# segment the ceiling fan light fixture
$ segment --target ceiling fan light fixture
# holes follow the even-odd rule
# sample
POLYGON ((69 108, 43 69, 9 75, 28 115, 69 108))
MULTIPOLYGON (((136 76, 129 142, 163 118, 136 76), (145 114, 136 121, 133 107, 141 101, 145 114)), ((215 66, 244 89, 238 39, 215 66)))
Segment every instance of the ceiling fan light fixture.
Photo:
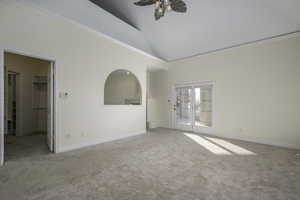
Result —
POLYGON ((168 11, 172 11, 172 9, 171 5, 168 5, 166 10, 168 11))
POLYGON ((138 6, 142 6, 155 5, 155 9, 154 14, 156 20, 158 20, 165 15, 166 12, 174 11, 177 12, 186 13, 187 11, 187 7, 184 1, 182 0, 140 0, 140 1, 133 3, 138 6))

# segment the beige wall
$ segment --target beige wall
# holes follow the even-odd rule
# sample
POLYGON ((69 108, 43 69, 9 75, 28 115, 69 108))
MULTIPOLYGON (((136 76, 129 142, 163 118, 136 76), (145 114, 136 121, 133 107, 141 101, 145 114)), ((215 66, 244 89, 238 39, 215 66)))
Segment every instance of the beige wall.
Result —
POLYGON ((153 66, 161 63, 162 61, 146 55, 108 39, 102 35, 75 23, 67 20, 65 18, 53 15, 45 11, 36 9, 13 0, 4 0, 0 2, 0 22, 1 26, 0 33, 0 48, 15 49, 31 55, 39 55, 44 58, 52 59, 56 61, 56 79, 57 83, 56 106, 57 111, 56 116, 57 151, 64 151, 137 134, 145 132, 146 126, 146 108, 145 104, 146 90, 146 67, 153 66), (127 69, 133 72, 140 80, 143 93, 143 104, 140 106, 104 106, 104 84, 107 77, 110 73, 117 69, 127 69), (68 91, 69 95, 67 98, 63 98, 60 94, 68 91))
MULTIPOLYGON (((215 81, 215 92, 214 125, 212 133, 219 136, 236 138, 290 147, 300 148, 300 68, 300 36, 297 34, 286 38, 276 39, 254 44, 196 57, 168 64, 169 69, 168 74, 168 92, 170 95, 171 87, 176 83, 180 83, 194 81, 215 81)), ((170 123, 166 113, 157 117, 160 121, 163 115, 165 120, 164 124, 170 123)), ((171 103, 165 112, 170 113, 171 103)), ((162 88, 157 87, 159 93, 163 93, 162 88)), ((167 100, 163 100, 156 104, 164 103, 167 100)))
MULTIPOLYGON (((34 76, 47 76, 47 72, 50 62, 19 55, 8 53, 4 53, 4 62, 7 71, 12 71, 18 73, 18 94, 19 98, 17 111, 20 116, 17 118, 21 121, 18 124, 18 135, 26 135, 41 131, 47 131, 46 110, 34 110, 33 108, 35 107, 33 97, 34 99, 34 91, 33 84, 34 76)), ((40 96, 45 98, 47 94, 40 96)))

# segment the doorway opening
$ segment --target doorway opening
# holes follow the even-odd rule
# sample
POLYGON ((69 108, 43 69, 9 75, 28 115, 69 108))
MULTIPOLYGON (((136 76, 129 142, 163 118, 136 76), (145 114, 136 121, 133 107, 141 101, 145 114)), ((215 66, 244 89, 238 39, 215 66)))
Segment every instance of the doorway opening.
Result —
POLYGON ((53 152, 55 147, 54 128, 54 99, 54 62, 37 58, 22 55, 8 52, 4 52, 3 56, 4 74, 4 144, 4 151, 2 156, 4 161, 11 161, 39 155, 44 155, 53 152))

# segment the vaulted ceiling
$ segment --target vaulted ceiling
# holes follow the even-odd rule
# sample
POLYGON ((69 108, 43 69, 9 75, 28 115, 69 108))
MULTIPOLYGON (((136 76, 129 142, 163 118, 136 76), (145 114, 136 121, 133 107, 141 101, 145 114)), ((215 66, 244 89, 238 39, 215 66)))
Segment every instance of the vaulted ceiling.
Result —
MULTIPOLYGON (((221 49, 281 35, 292 32, 296 32, 300 30, 300 0, 184 0, 189 8, 186 14, 171 12, 157 22, 154 18, 154 6, 139 7, 132 4, 138 0, 96 0, 98 5, 126 23, 137 31, 141 33, 150 49, 148 52, 165 60, 171 61, 206 53, 221 49)), ((70 4, 87 1, 89 0, 69 0, 70 4)), ((45 2, 45 0, 29 0, 37 2, 45 2)), ((96 8, 88 12, 97 12, 96 8)), ((54 2, 58 3, 63 1, 46 1, 50 2, 54 2)), ((69 8, 62 8, 67 5, 62 5, 61 10, 69 8)), ((88 16, 92 13, 86 13, 88 16)), ((97 21, 102 19, 93 19, 97 21)), ((93 6, 98 7, 94 3, 93 6)), ((81 15, 85 13, 80 12, 81 15)))
POLYGON ((300 0, 185 0, 189 10, 186 14, 176 13, 167 13, 167 15, 158 21, 154 20, 154 6, 138 7, 133 4, 136 0, 97 0, 99 5, 116 16, 141 30, 154 52, 161 57, 167 60, 174 60, 220 49, 262 39, 300 30, 300 0))

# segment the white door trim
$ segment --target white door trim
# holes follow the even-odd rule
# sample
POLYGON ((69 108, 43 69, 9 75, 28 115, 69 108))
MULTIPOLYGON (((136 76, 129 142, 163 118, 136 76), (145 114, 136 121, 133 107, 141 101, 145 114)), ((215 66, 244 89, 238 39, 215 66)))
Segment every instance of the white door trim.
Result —
POLYGON ((0 166, 4 164, 4 130, 4 105, 4 83, 5 79, 4 66, 4 49, 1 49, 0 47, 0 166))
POLYGON ((48 96, 47 105, 47 143, 49 148, 51 152, 54 152, 55 142, 54 143, 55 138, 54 131, 54 112, 55 108, 54 103, 54 80, 55 79, 54 74, 54 69, 55 63, 51 61, 50 64, 50 68, 48 72, 48 76, 47 79, 48 83, 47 88, 47 98, 48 96), (50 106, 50 110, 49 108, 50 106))
POLYGON ((53 100, 53 118, 52 116, 53 122, 53 135, 54 149, 54 153, 58 153, 59 151, 59 145, 58 128, 57 124, 58 124, 58 106, 57 90, 58 86, 57 79, 57 72, 56 67, 58 63, 58 61, 48 56, 43 56, 35 54, 30 52, 7 48, 1 48, 0 46, 0 166, 4 164, 4 110, 4 74, 4 52, 14 53, 17 54, 27 56, 44 60, 46 60, 53 63, 52 67, 53 67, 53 100))

